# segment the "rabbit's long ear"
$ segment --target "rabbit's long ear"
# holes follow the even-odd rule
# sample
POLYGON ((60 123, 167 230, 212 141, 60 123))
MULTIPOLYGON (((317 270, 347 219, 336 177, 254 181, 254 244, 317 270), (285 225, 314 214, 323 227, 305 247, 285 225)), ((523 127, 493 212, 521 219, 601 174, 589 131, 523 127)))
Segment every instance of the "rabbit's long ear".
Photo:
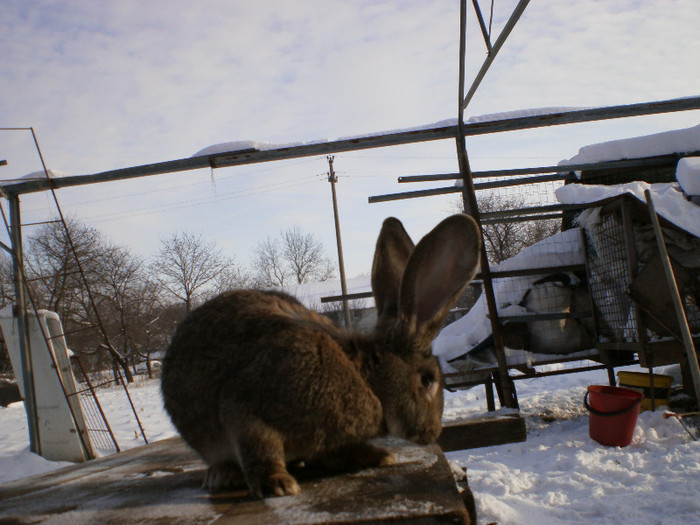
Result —
POLYGON ((458 214, 447 218, 439 224, 419 242, 408 262, 402 282, 400 301, 400 316, 408 335, 432 339, 437 333, 450 309, 477 272, 480 260, 481 238, 478 226, 470 216, 463 214, 458 214))
POLYGON ((413 243, 400 221, 391 216, 384 221, 377 241, 373 263, 371 280, 378 316, 378 324, 397 317, 398 313, 398 305, 401 282, 407 264, 414 249, 413 243))

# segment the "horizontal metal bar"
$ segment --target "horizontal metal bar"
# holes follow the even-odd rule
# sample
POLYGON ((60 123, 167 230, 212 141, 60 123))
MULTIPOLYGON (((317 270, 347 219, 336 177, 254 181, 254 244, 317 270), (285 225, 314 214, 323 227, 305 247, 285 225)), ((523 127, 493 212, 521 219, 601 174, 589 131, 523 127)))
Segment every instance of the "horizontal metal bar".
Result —
POLYGON ((486 219, 481 218, 480 222, 482 225, 499 224, 503 224, 532 221, 561 219, 564 217, 563 213, 551 213, 547 214, 539 214, 526 216, 510 217, 486 219))
POLYGON ((482 218, 499 218, 529 215, 558 211, 568 211, 579 210, 586 205, 584 204, 554 204, 550 205, 546 205, 508 210, 502 210, 490 212, 483 212, 481 215, 482 218))
MULTIPOLYGON (((447 173, 443 174, 423 175, 408 176, 404 176, 398 177, 398 183, 423 182, 430 182, 448 180, 457 180, 462 178, 461 173, 447 173)), ((477 174, 473 172, 472 174, 474 178, 477 174)))
MULTIPOLYGON (((586 269, 584 264, 579 264, 577 265, 562 265, 558 266, 516 270, 502 270, 504 271, 494 270, 489 273, 493 279, 526 276, 540 275, 560 273, 581 271, 586 269)), ((481 274, 477 273, 473 280, 477 280, 481 279, 481 274)))
MULTIPOLYGON (((676 162, 681 158, 688 156, 700 156, 700 151, 693 151, 689 152, 681 152, 665 155, 603 162, 571 164, 512 169, 480 171, 476 171, 472 173, 473 178, 499 177, 551 173, 567 173, 577 171, 590 171, 629 168, 645 168, 657 166, 664 166, 676 162)), ((398 183, 427 182, 447 180, 458 180, 462 178, 460 173, 445 173, 447 174, 404 176, 398 178, 398 183)))
MULTIPOLYGON (((375 203, 407 199, 441 195, 453 193, 458 193, 463 191, 462 185, 431 189, 421 190, 376 196, 371 196, 367 199, 369 203, 375 203)), ((526 184, 542 183, 552 181, 564 180, 566 176, 556 174, 554 175, 548 175, 532 177, 524 177, 517 179, 504 180, 478 183, 474 184, 474 190, 480 190, 500 188, 526 184)))
POLYGON ((323 297, 320 299, 321 303, 339 302, 345 300, 351 300, 369 298, 373 298, 373 292, 369 291, 370 292, 362 292, 344 295, 323 297))
POLYGON ((491 189, 505 187, 515 186, 525 184, 534 184, 555 181, 565 180, 568 176, 561 174, 551 174, 547 175, 541 175, 530 177, 522 177, 511 179, 478 183, 474 184, 474 189, 477 190, 491 189))
MULTIPOLYGON (((517 380, 537 378, 568 374, 589 371, 601 370, 609 368, 608 365, 592 365, 590 366, 578 367, 570 369, 565 369, 542 372, 536 372, 533 368, 533 372, 525 374, 518 367, 509 367, 520 371, 522 375, 515 375, 511 376, 511 380, 517 380)), ((594 360, 592 355, 588 357, 582 357, 573 359, 568 361, 573 361, 594 360)), ((566 361, 557 360, 550 363, 534 363, 534 366, 542 366, 545 364, 558 364, 566 361)), ((629 364, 639 363, 637 361, 629 364)))
MULTIPOLYGON (((360 150, 454 138, 458 136, 458 129, 456 124, 426 129, 384 133, 373 136, 354 138, 267 150, 248 150, 224 152, 114 170, 94 174, 40 179, 18 182, 0 187, 7 194, 16 195, 88 184, 121 180, 197 169, 227 167, 341 152, 360 150)), ((700 96, 620 106, 560 112, 550 114, 464 124, 464 136, 471 136, 565 124, 700 109, 700 96)))
POLYGON ((376 203, 423 197, 449 194, 454 193, 459 193, 463 191, 462 186, 450 186, 448 187, 422 190, 375 196, 371 196, 367 199, 369 203, 376 203))
POLYGON ((542 313, 538 313, 526 314, 518 316, 499 316, 499 320, 503 323, 508 322, 528 322, 553 320, 572 319, 589 318, 593 317, 593 312, 544 312, 542 313))
POLYGON ((700 109, 700 96, 660 101, 570 111, 534 116, 529 116, 478 123, 466 123, 464 127, 465 136, 480 135, 499 132, 520 130, 557 125, 605 120, 655 114, 700 109))
POLYGON ((58 178, 25 181, 2 186, 7 193, 17 195, 48 190, 52 187, 56 189, 81 185, 121 180, 205 168, 217 168, 275 161, 341 152, 376 148, 445 139, 455 137, 457 133, 456 124, 434 128, 387 133, 373 136, 345 139, 265 150, 250 149, 225 152, 107 171, 90 175, 67 176, 58 178))

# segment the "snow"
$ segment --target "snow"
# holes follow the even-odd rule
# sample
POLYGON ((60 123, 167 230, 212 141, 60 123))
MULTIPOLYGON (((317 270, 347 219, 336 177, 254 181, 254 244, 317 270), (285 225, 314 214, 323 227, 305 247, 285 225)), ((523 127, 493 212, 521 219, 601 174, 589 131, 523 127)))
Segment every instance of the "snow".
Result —
MULTIPOLYGON (((249 150, 266 151, 314 144, 327 143, 329 139, 322 139, 309 142, 301 142, 285 144, 277 144, 266 142, 250 140, 243 140, 226 142, 205 147, 191 156, 194 157, 249 150)), ((579 110, 587 108, 569 107, 545 107, 527 109, 491 114, 470 117, 465 123, 472 124, 535 116, 579 110)), ((456 126, 458 122, 456 118, 448 118, 440 121, 408 128, 401 128, 349 136, 339 137, 334 141, 354 140, 401 133, 405 133, 456 126)))
POLYGON ((244 140, 240 141, 237 141, 221 143, 209 146, 202 149, 195 153, 192 157, 211 155, 223 153, 232 153, 251 150, 264 151, 299 146, 304 145, 302 143, 276 144, 272 143, 248 140, 244 140))
POLYGON ((464 122, 467 124, 472 124, 505 120, 527 117, 539 116, 553 114, 564 113, 582 110, 591 108, 579 107, 543 107, 541 108, 530 108, 492 114, 488 114, 477 116, 472 116, 464 122))
POLYGON ((644 192, 646 188, 650 190, 657 214, 663 217, 684 230, 696 236, 700 236, 700 207, 687 200, 677 183, 665 183, 651 184, 638 181, 613 186, 572 184, 563 186, 557 189, 555 194, 559 202, 566 204, 574 204, 595 202, 625 193, 629 193, 644 203, 646 203, 644 192))
MULTIPOLYGON (((522 415, 526 418, 528 437, 527 442, 448 453, 447 458, 457 469, 466 468, 470 486, 475 495, 480 524, 496 522, 502 525, 580 524, 629 525, 660 523, 685 525, 696 522, 700 509, 697 488, 700 478, 700 442, 693 442, 675 418, 663 419, 664 408, 640 414, 632 443, 626 448, 601 446, 589 438, 588 418, 582 403, 587 385, 607 383, 606 371, 594 371, 517 382, 522 415)), ((20 402, 0 409, 0 483, 64 467, 66 463, 50 462, 29 452, 24 405, 20 402)), ((158 380, 144 380, 129 389, 151 443, 176 434, 163 409, 158 380)), ((119 388, 99 388, 98 395, 123 450, 142 445, 143 441, 136 436, 136 426, 119 388)), ((486 405, 480 388, 454 393, 446 392, 445 421, 484 414, 486 405)))
POLYGON ((21 182, 26 182, 36 180, 45 180, 48 172, 48 175, 51 179, 69 176, 71 174, 55 169, 47 169, 47 171, 41 170, 31 172, 14 179, 8 179, 0 181, 0 186, 9 185, 21 182))
POLYGON ((560 165, 599 162, 664 155, 668 154, 700 151, 700 125, 678 130, 673 130, 660 133, 590 145, 580 148, 578 154, 567 160, 560 161, 560 165))
POLYGON ((678 162, 676 173, 676 178, 679 184, 685 193, 692 196, 700 195, 700 157, 685 157, 678 162))
MULTIPOLYGON (((339 279, 331 279, 326 281, 284 286, 282 290, 295 297, 307 307, 313 309, 322 309, 321 299, 325 297, 336 296, 342 295, 341 289, 341 284, 339 279)), ((347 293, 351 294, 371 292, 371 280, 369 275, 346 279, 347 293)), ((374 297, 360 299, 365 308, 370 308, 374 306, 374 297)))
MULTIPOLYGON (((664 408, 640 413, 631 445, 625 448, 600 446, 588 436, 588 418, 581 403, 589 384, 607 384, 605 371, 596 371, 517 382, 522 415, 526 418, 528 437, 525 443, 448 453, 448 459, 467 469, 470 486, 476 497, 479 523, 551 525, 594 523, 601 525, 646 523, 680 524, 697 523, 700 507, 697 491, 700 474, 700 442, 692 440, 675 420, 663 418, 664 408)), ((446 413, 462 412, 471 415, 473 399, 481 394, 474 390, 447 395, 446 413)))

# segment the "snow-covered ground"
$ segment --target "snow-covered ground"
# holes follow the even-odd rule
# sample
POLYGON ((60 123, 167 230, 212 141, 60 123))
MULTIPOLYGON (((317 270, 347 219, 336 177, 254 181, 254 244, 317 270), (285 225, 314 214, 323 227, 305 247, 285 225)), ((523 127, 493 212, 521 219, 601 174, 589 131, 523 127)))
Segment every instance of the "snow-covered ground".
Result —
MULTIPOLYGON (((663 409, 640 414, 632 443, 624 448, 601 446, 588 437, 588 417, 582 404, 587 384, 606 384, 607 376, 603 370, 517 382, 522 414, 527 420, 528 436, 527 442, 451 453, 446 455, 457 467, 467 467, 469 482, 476 498, 480 524, 590 524, 696 524, 700 515, 700 442, 694 442, 675 419, 663 419, 663 409)), ((64 464, 47 461, 29 452, 25 415, 22 403, 15 403, 6 408, 0 407, 0 483, 60 468, 64 464)), ((174 430, 163 410, 157 381, 145 381, 129 388, 149 440, 154 441, 174 435, 174 430)), ((100 390, 99 395, 122 450, 143 444, 120 388, 100 390)), ((463 392, 446 393, 445 419, 450 420, 484 413, 485 405, 482 387, 463 392)))

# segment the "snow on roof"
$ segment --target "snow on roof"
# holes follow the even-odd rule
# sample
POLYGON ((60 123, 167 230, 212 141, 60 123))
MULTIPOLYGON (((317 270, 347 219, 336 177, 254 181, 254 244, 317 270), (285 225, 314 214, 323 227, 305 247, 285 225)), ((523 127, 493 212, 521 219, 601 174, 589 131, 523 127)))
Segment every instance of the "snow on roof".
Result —
POLYGON ((645 182, 639 181, 610 186, 598 185, 572 184, 563 186, 556 190, 555 194, 559 202, 566 204, 578 204, 595 202, 626 193, 629 193, 646 204, 644 192, 646 188, 650 190, 657 214, 686 231, 700 238, 700 206, 688 201, 676 183, 667 183, 649 184, 645 182))
MULTIPOLYGON (((45 180, 47 173, 42 170, 38 170, 24 175, 18 178, 14 179, 7 179, 0 181, 0 186, 14 184, 18 182, 23 182, 35 180, 45 180)), ((57 170, 51 169, 47 170, 49 178, 58 178, 68 176, 69 174, 65 172, 57 170)))
POLYGON ((700 157, 685 157, 679 161, 676 170, 676 178, 685 193, 692 196, 700 196, 700 157))
POLYGON ((538 116, 590 109, 585 107, 543 107, 541 108, 530 108, 477 116, 472 116, 464 122, 467 124, 473 124, 486 122, 506 120, 518 118, 538 116))
POLYGON ((248 140, 242 140, 240 141, 226 142, 213 145, 203 148, 191 156, 194 157, 212 155, 222 153, 246 151, 254 150, 259 151, 264 151, 276 149, 280 149, 304 145, 304 143, 272 144, 274 143, 248 140))
POLYGON ((675 130, 644 136, 617 140, 589 145, 580 148, 578 154, 567 160, 562 160, 559 164, 589 163, 620 160, 624 159, 648 157, 683 152, 700 151, 700 124, 690 128, 675 130))
MULTIPOLYGON (((240 151, 253 150, 262 151, 329 142, 328 138, 314 141, 283 144, 278 144, 249 140, 226 142, 209 146, 200 150, 191 157, 193 157, 240 151)), ((512 119, 532 116, 536 116, 587 109, 576 107, 545 107, 541 108, 532 108, 470 117, 465 123, 472 124, 512 119)), ((456 118, 452 118, 408 128, 394 129, 356 135, 340 137, 334 140, 338 141, 359 139, 394 134, 442 128, 445 127, 456 126, 458 122, 456 118)))

